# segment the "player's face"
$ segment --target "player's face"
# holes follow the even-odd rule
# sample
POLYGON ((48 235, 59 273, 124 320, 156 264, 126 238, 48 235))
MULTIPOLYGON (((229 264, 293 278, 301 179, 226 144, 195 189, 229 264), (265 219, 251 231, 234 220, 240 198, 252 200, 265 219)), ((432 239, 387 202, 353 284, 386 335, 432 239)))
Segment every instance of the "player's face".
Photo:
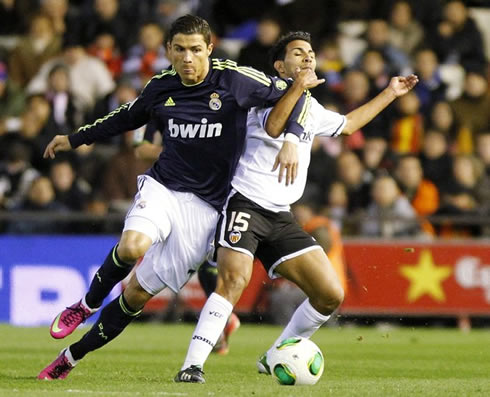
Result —
POLYGON ((310 69, 315 72, 316 66, 316 61, 315 54, 309 42, 301 40, 293 40, 286 47, 286 52, 284 61, 280 61, 278 70, 282 78, 294 78, 295 71, 297 68, 304 69, 310 69))
POLYGON ((179 33, 173 37, 171 42, 167 46, 167 53, 170 60, 176 71, 185 85, 191 85, 199 83, 203 81, 209 71, 209 57, 212 51, 212 44, 207 45, 201 34, 192 34, 188 35, 179 33))

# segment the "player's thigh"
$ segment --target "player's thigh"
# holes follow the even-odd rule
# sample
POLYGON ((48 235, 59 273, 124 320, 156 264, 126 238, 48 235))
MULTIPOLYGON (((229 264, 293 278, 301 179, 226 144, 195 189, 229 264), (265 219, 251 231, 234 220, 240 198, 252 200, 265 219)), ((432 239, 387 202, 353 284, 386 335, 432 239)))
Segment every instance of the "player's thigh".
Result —
POLYGON ((343 299, 343 291, 341 284, 335 271, 323 249, 319 248, 305 253, 283 262, 275 268, 276 272, 285 278, 295 283, 311 300, 331 306, 335 306, 341 303, 343 299))

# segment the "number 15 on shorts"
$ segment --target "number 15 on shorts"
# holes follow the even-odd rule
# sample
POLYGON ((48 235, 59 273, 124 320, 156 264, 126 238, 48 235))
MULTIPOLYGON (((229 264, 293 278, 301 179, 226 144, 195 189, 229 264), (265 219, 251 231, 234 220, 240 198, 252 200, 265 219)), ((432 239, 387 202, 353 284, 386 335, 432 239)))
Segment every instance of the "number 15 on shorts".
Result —
POLYGON ((231 214, 230 221, 228 227, 228 231, 238 231, 243 232, 248 230, 249 225, 248 221, 251 217, 251 215, 247 213, 243 212, 232 211, 231 214))

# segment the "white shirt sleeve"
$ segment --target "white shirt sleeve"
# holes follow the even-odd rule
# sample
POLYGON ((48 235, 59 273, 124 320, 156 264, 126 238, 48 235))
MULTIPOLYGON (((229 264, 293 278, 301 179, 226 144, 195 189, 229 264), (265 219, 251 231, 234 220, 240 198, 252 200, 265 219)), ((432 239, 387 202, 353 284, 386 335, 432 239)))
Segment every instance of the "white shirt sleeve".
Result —
POLYGON ((331 111, 326 109, 321 105, 320 105, 316 99, 312 98, 312 103, 310 113, 314 117, 315 121, 314 131, 315 135, 331 137, 336 137, 340 135, 346 124, 346 117, 336 112, 331 111))

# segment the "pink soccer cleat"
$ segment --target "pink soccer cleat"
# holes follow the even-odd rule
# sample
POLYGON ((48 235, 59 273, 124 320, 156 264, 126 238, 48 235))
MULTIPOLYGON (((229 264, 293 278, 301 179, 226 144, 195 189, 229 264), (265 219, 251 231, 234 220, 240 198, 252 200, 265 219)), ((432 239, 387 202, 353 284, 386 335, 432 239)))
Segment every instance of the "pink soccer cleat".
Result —
POLYGON ((229 351, 229 337, 239 328, 241 324, 239 319, 237 315, 232 312, 225 327, 223 332, 215 346, 213 351, 220 355, 227 355, 229 351))
POLYGON ((74 367, 69 361, 65 354, 66 350, 67 349, 63 349, 58 357, 49 365, 41 371, 37 378, 43 380, 48 380, 65 379, 74 367))
POLYGON ((64 338, 69 335, 82 323, 97 310, 92 310, 84 305, 83 305, 82 301, 80 301, 62 311, 53 321, 50 328, 50 333, 52 337, 56 339, 60 339, 64 338))

